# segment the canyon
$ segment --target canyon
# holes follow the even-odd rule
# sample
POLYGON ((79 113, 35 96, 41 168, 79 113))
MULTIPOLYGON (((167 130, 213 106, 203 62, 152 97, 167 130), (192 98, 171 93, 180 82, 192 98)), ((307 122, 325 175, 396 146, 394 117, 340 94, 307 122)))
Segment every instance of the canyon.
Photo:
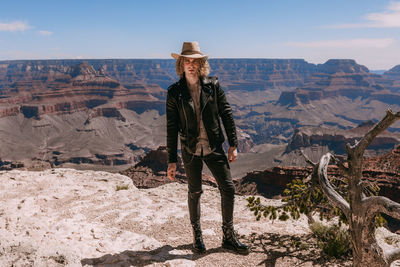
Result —
MULTIPOLYGON (((16 167, 41 168, 56 166, 120 171, 136 164, 146 152, 165 144, 165 100, 167 87, 176 80, 174 60, 104 59, 92 60, 34 60, 0 61, 0 168, 7 169, 16 167)), ((376 122, 383 116, 386 109, 400 110, 400 67, 396 66, 381 75, 372 73, 364 66, 357 64, 354 60, 336 59, 329 60, 323 64, 312 64, 300 59, 210 59, 212 74, 218 77, 232 107, 239 138, 239 151, 244 155, 241 159, 245 163, 250 158, 269 155, 262 167, 272 166, 276 163, 294 165, 300 164, 293 156, 299 148, 320 152, 333 147, 335 152, 342 153, 344 144, 356 140, 360 134, 351 133, 352 129, 368 121, 376 122)), ((370 149, 371 155, 390 150, 400 139, 400 127, 398 122, 390 128, 387 136, 380 137, 376 146, 370 149)))
MULTIPOLYGON (((212 252, 198 258, 190 252, 191 233, 187 221, 187 181, 180 157, 178 161, 176 180, 171 181, 166 177, 167 161, 165 126, 165 99, 168 86, 176 80, 174 60, 99 59, 95 60, 34 60, 0 61, 0 188, 3 204, 0 208, 1 236, 0 263, 22 265, 37 264, 59 266, 68 264, 85 265, 132 264, 154 266, 222 266, 233 263, 258 265, 267 261, 266 253, 274 252, 276 266, 305 264, 309 266, 351 266, 349 261, 333 262, 322 257, 313 244, 305 253, 299 250, 282 251, 281 245, 274 245, 273 240, 281 240, 288 249, 292 240, 310 241, 311 236, 305 219, 285 222, 256 221, 246 204, 246 195, 259 195, 264 203, 279 206, 286 183, 306 177, 311 171, 300 154, 301 149, 314 161, 329 150, 344 159, 346 143, 355 144, 389 109, 400 110, 400 64, 382 74, 375 74, 353 60, 333 59, 321 64, 312 64, 300 59, 210 59, 212 74, 218 77, 232 107, 237 126, 239 157, 230 167, 236 188, 235 223, 241 239, 252 245, 252 252, 246 258, 220 250, 220 217, 217 203, 219 198, 216 181, 205 167, 203 175, 205 192, 202 209, 208 214, 203 225, 207 244, 212 252)), ((374 140, 365 156, 363 178, 380 186, 380 194, 399 202, 400 148, 400 125, 399 121, 374 140)), ((381 227, 377 232, 384 247, 386 237, 399 238, 381 227)), ((393 232, 400 230, 399 223, 387 217, 389 227, 393 232)), ((327 173, 331 177, 341 177, 337 167, 331 165, 327 173)))

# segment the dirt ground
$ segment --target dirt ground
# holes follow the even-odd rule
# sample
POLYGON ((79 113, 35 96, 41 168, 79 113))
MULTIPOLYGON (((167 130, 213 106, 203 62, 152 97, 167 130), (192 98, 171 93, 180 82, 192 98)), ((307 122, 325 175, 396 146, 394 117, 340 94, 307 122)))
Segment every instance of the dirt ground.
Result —
MULTIPOLYGON (((187 210, 187 185, 176 183, 167 184, 154 189, 137 189, 126 176, 104 172, 88 171, 81 171, 70 169, 51 169, 39 172, 19 171, 0 171, 0 262, 0 266, 351 266, 351 259, 335 260, 327 258, 318 247, 308 228, 307 219, 303 217, 296 221, 290 220, 286 222, 263 220, 257 222, 247 206, 247 202, 243 196, 236 196, 234 218, 235 228, 242 242, 251 246, 251 253, 245 256, 232 253, 221 248, 221 224, 220 201, 219 190, 205 185, 201 200, 203 237, 208 250, 203 254, 194 254, 191 250, 192 235, 187 210)), ((266 203, 279 206, 280 200, 262 199, 266 203)))

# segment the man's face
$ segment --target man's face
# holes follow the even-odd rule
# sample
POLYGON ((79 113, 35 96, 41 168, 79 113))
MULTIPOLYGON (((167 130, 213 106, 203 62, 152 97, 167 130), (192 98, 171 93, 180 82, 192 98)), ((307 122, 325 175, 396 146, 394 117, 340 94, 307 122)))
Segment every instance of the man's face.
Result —
POLYGON ((195 76, 199 74, 199 68, 200 64, 199 63, 199 59, 189 58, 184 58, 183 61, 183 65, 185 74, 193 76, 195 76))

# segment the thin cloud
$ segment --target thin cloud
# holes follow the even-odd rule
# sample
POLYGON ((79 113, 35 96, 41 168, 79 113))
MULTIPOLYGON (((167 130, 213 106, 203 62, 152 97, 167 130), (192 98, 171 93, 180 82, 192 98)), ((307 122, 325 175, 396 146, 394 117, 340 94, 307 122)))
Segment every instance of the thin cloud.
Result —
POLYGON ((378 13, 372 13, 368 14, 363 18, 366 22, 350 24, 343 24, 328 26, 325 28, 383 28, 400 28, 400 2, 394 2, 387 6, 385 11, 378 13))
POLYGON ((43 30, 39 30, 38 33, 43 36, 51 36, 53 33, 54 32, 43 30))
POLYGON ((15 22, 5 23, 0 23, 0 31, 6 31, 13 32, 20 31, 22 32, 27 30, 31 28, 31 26, 27 23, 20 21, 13 21, 15 22))
POLYGON ((288 46, 294 47, 313 48, 386 48, 392 45, 396 42, 394 39, 388 38, 377 39, 369 38, 359 38, 361 39, 339 40, 326 40, 306 42, 290 42, 285 44, 288 46))

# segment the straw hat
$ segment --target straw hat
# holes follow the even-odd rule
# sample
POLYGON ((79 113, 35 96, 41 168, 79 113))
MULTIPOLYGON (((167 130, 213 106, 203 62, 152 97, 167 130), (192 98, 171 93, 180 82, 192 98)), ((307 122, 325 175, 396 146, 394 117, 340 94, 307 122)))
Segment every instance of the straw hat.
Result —
POLYGON ((180 56, 190 58, 207 58, 208 56, 201 53, 200 50, 198 43, 199 42, 184 42, 182 47, 182 51, 181 54, 171 53, 171 56, 176 59, 178 59, 180 56))

